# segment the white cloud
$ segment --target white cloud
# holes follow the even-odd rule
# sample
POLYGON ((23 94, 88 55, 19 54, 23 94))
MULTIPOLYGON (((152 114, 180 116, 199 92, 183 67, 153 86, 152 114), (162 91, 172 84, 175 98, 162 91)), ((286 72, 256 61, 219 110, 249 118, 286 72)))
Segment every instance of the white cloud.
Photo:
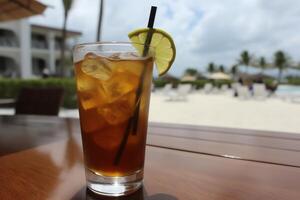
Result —
MULTIPOLYGON (((230 0, 221 1, 215 0, 189 0, 185 1, 179 0, 129 0, 105 0, 105 7, 103 29, 103 40, 127 40, 127 33, 136 28, 142 27, 146 26, 151 5, 157 5, 158 8, 155 26, 164 29, 173 36, 177 47, 177 57, 173 67, 171 73, 179 74, 187 67, 192 66, 204 70, 208 62, 212 61, 229 66, 233 64, 242 50, 246 49, 258 56, 263 55, 270 59, 276 50, 281 49, 285 51, 295 60, 300 61, 300 55, 299 51, 300 45, 300 26, 298 26, 300 19, 300 1, 288 0, 240 0, 242 1, 230 0)), ((99 0, 76 0, 69 17, 68 28, 84 32, 81 42, 94 41, 96 32, 99 4, 99 0)), ((61 0, 42 0, 42 2, 54 6, 54 8, 48 8, 44 16, 31 18, 33 22, 36 23, 54 26, 61 27, 63 13, 61 0)))

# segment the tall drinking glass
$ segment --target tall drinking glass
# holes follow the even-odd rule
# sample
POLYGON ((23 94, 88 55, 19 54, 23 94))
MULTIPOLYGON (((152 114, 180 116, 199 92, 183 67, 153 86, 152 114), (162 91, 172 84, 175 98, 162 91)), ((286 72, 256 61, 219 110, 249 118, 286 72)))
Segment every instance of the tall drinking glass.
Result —
POLYGON ((125 195, 134 192, 142 185, 148 117, 149 104, 151 89, 153 63, 153 59, 149 56, 141 56, 136 50, 139 44, 125 43, 94 43, 90 44, 84 44, 75 46, 73 53, 77 90, 78 103, 86 173, 87 186, 93 191, 104 195, 115 196, 125 195))

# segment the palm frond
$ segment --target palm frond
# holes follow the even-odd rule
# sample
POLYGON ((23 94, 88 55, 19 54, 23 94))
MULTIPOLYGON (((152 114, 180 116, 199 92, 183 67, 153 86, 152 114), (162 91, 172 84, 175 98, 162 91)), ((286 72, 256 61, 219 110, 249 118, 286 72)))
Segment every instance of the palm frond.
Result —
POLYGON ((74 1, 72 0, 63 0, 63 4, 65 13, 68 13, 72 6, 74 1))

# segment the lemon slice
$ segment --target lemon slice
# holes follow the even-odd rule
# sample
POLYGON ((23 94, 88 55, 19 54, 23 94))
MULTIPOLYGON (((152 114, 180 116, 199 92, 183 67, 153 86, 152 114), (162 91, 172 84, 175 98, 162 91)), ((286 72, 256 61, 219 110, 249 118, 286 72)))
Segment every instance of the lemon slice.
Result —
MULTIPOLYGON (((175 59, 176 54, 176 50, 174 42, 170 35, 164 31, 159 29, 153 29, 152 39, 150 45, 149 54, 154 57, 154 59, 159 75, 160 76, 164 75, 170 68, 173 63, 175 59)), ((149 28, 145 28, 143 29, 139 29, 132 32, 128 34, 129 37, 133 44, 140 54, 142 54, 144 49, 144 46, 140 44, 144 44, 146 40, 147 34, 149 32, 149 28)))

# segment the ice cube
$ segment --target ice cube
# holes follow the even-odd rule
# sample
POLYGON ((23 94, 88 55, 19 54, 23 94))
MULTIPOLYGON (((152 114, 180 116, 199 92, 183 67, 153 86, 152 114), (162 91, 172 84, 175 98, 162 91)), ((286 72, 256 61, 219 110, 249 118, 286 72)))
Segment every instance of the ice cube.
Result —
POLYGON ((94 107, 97 107, 97 102, 95 101, 95 97, 93 95, 90 91, 81 91, 83 92, 78 92, 79 100, 80 103, 83 109, 86 110, 90 109, 94 107))
POLYGON ((107 60, 104 58, 96 55, 92 53, 88 53, 85 57, 83 61, 82 60, 81 68, 84 73, 95 78, 102 80, 106 80, 110 78, 112 74, 112 70, 109 65, 107 60))
POLYGON ((113 60, 130 60, 135 59, 136 61, 136 58, 141 57, 135 52, 125 52, 121 53, 114 53, 107 57, 110 59, 113 60))
POLYGON ((102 116, 98 113, 96 108, 92 109, 84 110, 80 110, 80 114, 81 128, 85 133, 90 133, 96 131, 98 131, 105 127, 107 123, 106 122, 102 116))
POLYGON ((120 64, 116 66, 115 66, 114 70, 117 72, 128 72, 133 74, 139 77, 141 74, 144 67, 147 67, 145 62, 142 60, 131 61, 127 60, 123 60, 119 62, 120 64))
POLYGON ((99 107, 97 111, 98 111, 108 123, 114 125, 119 124, 126 121, 127 120, 132 116, 135 108, 135 103, 136 93, 133 91, 111 103, 104 106, 99 107))
POLYGON ((102 131, 97 131, 93 133, 93 140, 97 145, 98 147, 103 149, 104 150, 110 151, 114 149, 116 150, 117 148, 120 144, 126 127, 126 123, 124 123, 117 126, 110 126, 101 130, 102 131))
POLYGON ((76 69, 76 80, 77 90, 80 91, 85 91, 92 90, 94 87, 95 81, 90 76, 86 74, 81 70, 81 66, 77 68, 76 69))
POLYGON ((82 106, 84 110, 93 109, 91 108, 96 108, 103 105, 104 104, 108 103, 108 100, 102 88, 98 87, 93 90, 81 91, 82 92, 78 91, 79 101, 82 106))
POLYGON ((119 56, 120 59, 125 60, 129 60, 138 58, 139 56, 137 53, 133 52, 123 52, 125 53, 121 53, 119 56))
POLYGON ((114 60, 119 60, 120 58, 121 53, 113 53, 112 55, 108 56, 109 59, 114 60))
POLYGON ((131 73, 127 72, 115 72, 112 76, 108 81, 104 81, 102 85, 105 92, 111 103, 112 102, 113 102, 127 94, 131 92, 136 91, 138 83, 138 81, 139 81, 137 76, 131 73))

